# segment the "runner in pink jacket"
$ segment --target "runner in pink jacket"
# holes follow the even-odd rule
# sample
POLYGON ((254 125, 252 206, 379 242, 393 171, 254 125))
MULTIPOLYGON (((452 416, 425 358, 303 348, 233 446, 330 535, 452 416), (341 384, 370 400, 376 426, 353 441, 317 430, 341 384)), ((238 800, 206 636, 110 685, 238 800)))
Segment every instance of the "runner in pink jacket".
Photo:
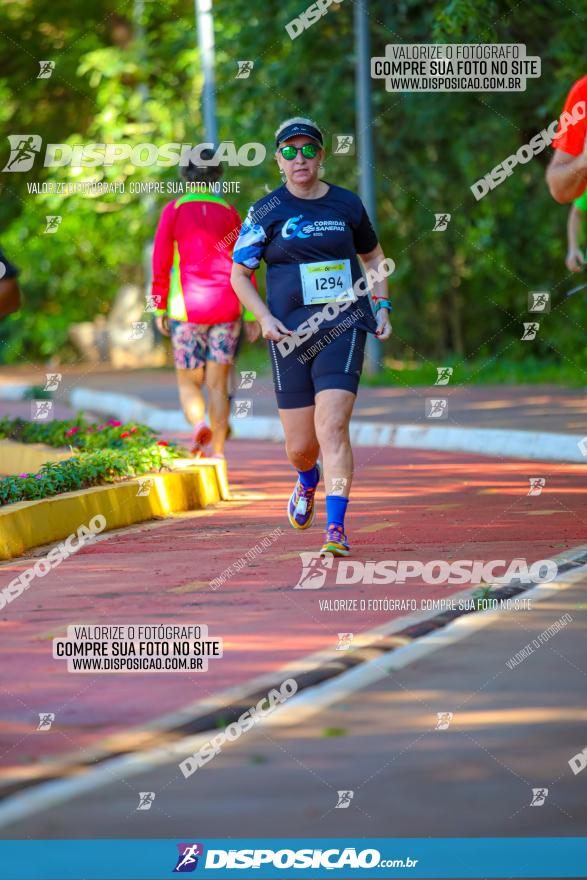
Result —
POLYGON ((230 277, 232 266, 232 247, 242 223, 238 211, 219 196, 209 193, 187 193, 167 204, 161 215, 154 242, 152 296, 161 314, 168 313, 171 320, 210 325, 229 323, 240 319, 241 305, 231 286, 230 277))
MULTIPOLYGON (((236 353, 241 329, 241 305, 231 285, 232 249, 242 223, 237 210, 218 195, 208 192, 188 193, 166 204, 161 216, 154 241, 151 296, 156 309, 158 329, 164 334, 171 336, 180 398, 186 419, 194 426, 193 455, 201 455, 205 446, 211 442, 215 457, 223 457, 229 417, 228 381, 236 353), (206 381, 211 429, 205 421, 205 401, 201 390, 206 381)), ((218 181, 222 174, 222 166, 197 166, 191 163, 181 171, 184 180, 207 184, 218 181)), ((211 159, 213 150, 202 151, 202 160, 211 159)), ((247 335, 252 339, 258 331, 256 325, 247 335)))

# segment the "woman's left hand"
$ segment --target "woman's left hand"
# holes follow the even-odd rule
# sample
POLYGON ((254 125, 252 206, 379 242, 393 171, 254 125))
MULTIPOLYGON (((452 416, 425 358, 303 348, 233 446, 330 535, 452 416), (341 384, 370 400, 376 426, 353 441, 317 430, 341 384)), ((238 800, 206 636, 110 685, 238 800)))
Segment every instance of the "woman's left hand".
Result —
POLYGON ((375 334, 380 341, 386 341, 391 335, 392 331, 392 327, 389 320, 389 313, 387 309, 380 309, 377 314, 377 325, 376 334, 375 334))

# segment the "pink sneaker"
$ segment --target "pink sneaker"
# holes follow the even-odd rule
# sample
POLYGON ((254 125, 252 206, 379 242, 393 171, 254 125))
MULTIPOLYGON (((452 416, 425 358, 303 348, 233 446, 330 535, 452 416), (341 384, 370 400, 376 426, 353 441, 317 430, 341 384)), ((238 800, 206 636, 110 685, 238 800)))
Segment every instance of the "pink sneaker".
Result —
POLYGON ((209 426, 203 420, 194 426, 194 430, 191 453, 194 457, 198 457, 204 454, 204 449, 202 448, 206 446, 212 441, 212 432, 209 426))

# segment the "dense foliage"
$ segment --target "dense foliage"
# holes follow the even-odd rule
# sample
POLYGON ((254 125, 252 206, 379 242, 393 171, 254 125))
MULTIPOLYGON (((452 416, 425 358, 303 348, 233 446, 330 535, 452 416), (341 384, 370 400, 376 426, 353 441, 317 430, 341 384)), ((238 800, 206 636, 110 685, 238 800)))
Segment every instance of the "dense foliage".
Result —
POLYGON ((26 473, 0 479, 0 506, 21 501, 41 499, 65 492, 110 483, 123 478, 134 477, 161 470, 173 459, 186 454, 184 449, 166 441, 156 441, 154 432, 145 426, 123 425, 114 419, 102 425, 91 425, 79 417, 73 420, 43 423, 4 418, 0 420, 0 439, 11 439, 26 443, 42 442, 55 447, 71 445, 81 449, 79 454, 67 460, 43 464, 38 473, 26 473))
MULTIPOLYGON (((377 226, 385 250, 398 264, 391 284, 395 299, 394 338, 386 350, 395 357, 430 363, 474 359, 484 370, 505 359, 522 364, 528 358, 563 365, 585 380, 587 357, 583 293, 566 300, 564 292, 576 283, 564 267, 565 208, 554 203, 545 187, 544 172, 550 149, 526 164, 478 203, 469 187, 558 116, 570 85, 583 74, 581 36, 587 0, 569 6, 553 0, 527 5, 508 0, 454 0, 447 2, 370 0, 371 55, 383 55, 389 42, 502 42, 527 44, 528 54, 542 57, 542 77, 530 80, 522 93, 387 93, 381 80, 373 80, 377 226), (534 289, 552 290, 553 304, 534 342, 521 342, 522 322, 528 320, 527 293, 534 289), (433 232, 434 213, 452 213, 447 232, 433 232)), ((136 19, 139 2, 122 7, 111 0, 22 0, 4 3, 2 29, 9 48, 0 81, 0 117, 5 133, 38 133, 46 143, 203 142, 199 101, 201 83, 192 0, 145 4, 140 23, 136 19), (39 59, 56 61, 51 79, 36 79, 39 59)), ((151 240, 159 212, 169 196, 139 197, 127 192, 131 180, 177 180, 177 170, 116 164, 104 169, 36 168, 24 174, 4 174, 0 214, 0 243, 21 268, 27 308, 2 324, 1 360, 16 361, 64 353, 69 323, 107 312, 118 286, 126 280, 143 280, 144 246, 151 240), (125 180, 127 193, 97 197, 27 194, 27 182, 82 179, 125 180), (44 234, 46 214, 62 214, 62 224, 54 235, 44 234)), ((262 141, 271 150, 272 134, 280 119, 299 112, 315 117, 328 134, 356 131, 352 2, 333 4, 326 15, 292 42, 284 25, 308 5, 304 0, 270 0, 252 5, 244 0, 214 0, 219 140, 262 141), (249 78, 236 79, 237 59, 255 62, 249 78)), ((232 199, 241 211, 280 182, 270 152, 263 166, 228 170, 227 179, 240 181, 241 192, 232 199)), ((356 158, 330 155, 326 163, 326 179, 357 189, 356 158)))

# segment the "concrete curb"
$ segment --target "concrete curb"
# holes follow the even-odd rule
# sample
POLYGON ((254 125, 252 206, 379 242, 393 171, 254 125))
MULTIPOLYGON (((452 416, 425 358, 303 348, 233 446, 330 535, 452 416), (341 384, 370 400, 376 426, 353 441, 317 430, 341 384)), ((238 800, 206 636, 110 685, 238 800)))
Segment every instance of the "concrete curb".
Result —
POLYGON ((22 555, 32 548, 62 540, 75 533, 82 524, 87 524, 97 514, 106 518, 105 532, 176 513, 204 508, 226 498, 227 484, 222 470, 225 462, 204 460, 193 465, 165 473, 154 473, 112 485, 101 486, 65 493, 41 500, 17 502, 0 508, 0 560, 8 560, 22 555), (145 480, 152 480, 147 494, 138 494, 145 480))
MULTIPOLYGON (((587 463, 587 439, 571 434, 475 428, 460 428, 410 424, 381 424, 354 420, 351 424, 351 440, 355 446, 387 446, 444 451, 457 451, 484 455, 533 460, 578 463, 587 463)), ((158 431, 189 431, 191 427, 180 410, 165 410, 156 408, 135 397, 79 387, 72 392, 70 400, 74 409, 85 409, 116 416, 124 421, 139 421, 158 431)), ((248 416, 242 419, 232 419, 233 437, 240 439, 278 441, 283 440, 282 426, 278 417, 248 416)))
POLYGON ((25 394, 31 386, 28 384, 13 384, 9 385, 2 385, 0 388, 0 400, 11 401, 19 401, 25 399, 25 394))

